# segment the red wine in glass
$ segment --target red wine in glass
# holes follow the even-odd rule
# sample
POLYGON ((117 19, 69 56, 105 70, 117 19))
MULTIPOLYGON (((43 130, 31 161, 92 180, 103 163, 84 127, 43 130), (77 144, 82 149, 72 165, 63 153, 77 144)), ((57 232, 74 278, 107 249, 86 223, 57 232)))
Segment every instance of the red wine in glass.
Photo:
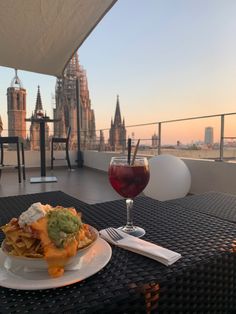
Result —
POLYGON ((119 229, 133 235, 140 237, 145 234, 145 230, 139 227, 133 225, 132 212, 133 198, 140 194, 144 189, 148 183, 149 179, 149 168, 147 160, 145 157, 137 157, 135 160, 133 165, 128 164, 126 157, 113 157, 110 164, 109 169, 109 179, 112 186, 116 191, 117 193, 126 198, 127 212, 127 224, 119 229))
POLYGON ((136 165, 132 166, 126 165, 115 165, 115 164, 110 166, 109 173, 109 179, 112 186, 120 195, 126 198, 133 198, 141 193, 146 186, 149 180, 149 172, 146 166, 142 165, 136 165))

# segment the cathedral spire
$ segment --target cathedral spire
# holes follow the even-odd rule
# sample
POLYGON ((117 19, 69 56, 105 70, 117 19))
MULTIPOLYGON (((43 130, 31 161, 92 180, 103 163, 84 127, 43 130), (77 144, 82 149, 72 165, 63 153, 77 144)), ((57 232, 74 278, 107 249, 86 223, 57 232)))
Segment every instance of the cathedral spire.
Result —
POLYGON ((38 86, 37 96, 36 103, 35 111, 38 112, 43 110, 42 105, 40 90, 40 86, 38 86))
POLYGON ((126 146, 126 135, 125 122, 123 118, 123 122, 122 124, 121 116, 119 100, 119 95, 117 95, 116 109, 115 112, 114 122, 112 125, 112 119, 111 122, 111 127, 109 133, 109 144, 112 150, 120 150, 120 149, 124 150, 126 146))
POLYGON ((115 125, 120 125, 121 123, 121 115, 120 110, 119 99, 119 95, 117 95, 117 100, 115 113, 114 122, 115 125))
POLYGON ((44 116, 42 104, 40 90, 40 86, 38 86, 38 88, 36 102, 34 114, 35 117, 40 118, 44 116))
POLYGON ((74 78, 79 77, 79 73, 80 69, 79 62, 78 53, 76 52, 72 57, 69 62, 67 66, 66 67, 65 72, 65 76, 70 79, 76 79, 74 78))

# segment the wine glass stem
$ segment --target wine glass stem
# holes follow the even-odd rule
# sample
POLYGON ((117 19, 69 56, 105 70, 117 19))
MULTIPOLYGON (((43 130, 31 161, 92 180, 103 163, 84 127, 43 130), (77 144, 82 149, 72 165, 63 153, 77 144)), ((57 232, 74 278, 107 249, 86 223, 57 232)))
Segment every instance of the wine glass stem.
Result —
POLYGON ((130 228, 131 230, 133 227, 133 216, 132 212, 133 204, 133 200, 131 199, 126 199, 127 215, 127 222, 126 227, 130 228))

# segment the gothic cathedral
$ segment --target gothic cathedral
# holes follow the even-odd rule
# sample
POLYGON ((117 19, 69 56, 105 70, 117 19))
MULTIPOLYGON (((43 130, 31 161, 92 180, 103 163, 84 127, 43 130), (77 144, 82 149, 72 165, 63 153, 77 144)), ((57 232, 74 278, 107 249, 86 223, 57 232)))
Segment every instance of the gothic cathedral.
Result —
POLYGON ((95 117, 94 112, 91 108, 91 99, 90 101, 86 72, 79 63, 77 54, 76 52, 65 69, 64 76, 63 78, 58 78, 56 84, 56 107, 54 110, 54 118, 60 120, 58 123, 54 124, 54 135, 60 137, 65 137, 68 127, 71 126, 71 130, 70 149, 76 149, 77 141, 77 108, 76 85, 76 79, 79 78, 80 86, 80 125, 81 149, 93 149, 96 145, 95 117))

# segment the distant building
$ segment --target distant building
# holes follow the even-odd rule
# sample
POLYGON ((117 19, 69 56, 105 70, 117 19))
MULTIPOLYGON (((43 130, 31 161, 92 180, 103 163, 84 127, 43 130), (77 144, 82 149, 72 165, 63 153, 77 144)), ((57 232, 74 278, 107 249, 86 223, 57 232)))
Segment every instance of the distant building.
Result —
POLYGON ((152 148, 157 148, 158 146, 159 138, 156 134, 155 132, 153 136, 152 134, 152 148))
MULTIPOLYGON (((40 123, 36 122, 31 122, 30 129, 30 146, 31 150, 39 150, 40 148, 40 123)), ((31 118, 42 118, 46 116, 45 112, 44 114, 42 103, 40 91, 40 87, 38 86, 37 96, 36 101, 35 109, 33 113, 32 114, 31 118)), ((45 123, 45 145, 48 150, 49 148, 49 127, 47 123, 45 123)))
POLYGON ((8 136, 18 136, 24 140, 26 139, 26 120, 25 122, 26 116, 26 91, 23 87, 23 86, 17 74, 17 70, 16 69, 15 74, 15 75, 11 82, 11 86, 7 90, 7 102, 8 124, 8 136))
POLYGON ((133 131, 131 134, 131 145, 134 146, 135 144, 135 134, 133 131))
POLYGON ((111 150, 115 151, 118 150, 124 150, 126 146, 126 134, 125 123, 124 118, 122 123, 121 117, 119 100, 119 96, 117 94, 117 100, 115 114, 114 119, 114 123, 112 119, 111 120, 111 125, 109 133, 109 143, 111 150))
POLYGON ((78 77, 80 84, 80 133, 81 149, 88 148, 86 149, 93 148, 96 144, 96 137, 95 118, 94 111, 91 107, 91 101, 90 99, 86 72, 79 63, 77 53, 75 53, 65 69, 63 78, 58 78, 56 85, 56 107, 54 110, 54 118, 61 120, 54 124, 54 134, 59 137, 66 137, 68 127, 71 126, 70 149, 76 149, 77 143, 77 107, 76 84, 76 80, 78 77))
POLYGON ((100 151, 104 151, 105 149, 105 139, 103 130, 100 130, 99 145, 99 149, 100 151))
POLYGON ((205 130, 205 136, 204 143, 209 146, 213 145, 214 141, 213 134, 213 127, 206 127, 205 130))

